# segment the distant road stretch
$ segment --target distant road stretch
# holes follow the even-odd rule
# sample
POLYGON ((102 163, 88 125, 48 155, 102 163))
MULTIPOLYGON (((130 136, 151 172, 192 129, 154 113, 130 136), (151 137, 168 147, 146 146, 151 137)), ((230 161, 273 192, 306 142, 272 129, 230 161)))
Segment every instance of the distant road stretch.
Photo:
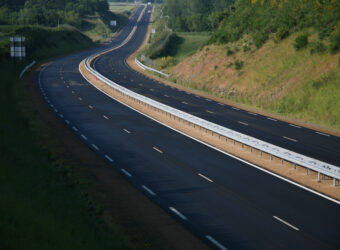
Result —
MULTIPOLYGON (((39 75, 39 86, 42 96, 50 107, 88 147, 103 157, 113 169, 129 180, 132 184, 214 249, 338 249, 340 245, 339 228, 340 222, 339 205, 289 183, 265 173, 245 163, 210 148, 148 118, 110 98, 85 81, 78 71, 78 65, 85 58, 104 49, 117 46, 128 36, 142 10, 141 6, 129 23, 111 44, 95 49, 58 59, 44 68, 39 75)), ((125 62, 126 57, 138 48, 144 39, 150 14, 146 11, 133 38, 121 48, 101 57, 96 61, 95 66, 99 72, 125 87, 164 103, 238 131, 339 166, 339 139, 332 136, 322 135, 307 129, 301 128, 236 109, 162 85, 130 69, 125 62), (297 141, 286 140, 286 136, 297 141)))

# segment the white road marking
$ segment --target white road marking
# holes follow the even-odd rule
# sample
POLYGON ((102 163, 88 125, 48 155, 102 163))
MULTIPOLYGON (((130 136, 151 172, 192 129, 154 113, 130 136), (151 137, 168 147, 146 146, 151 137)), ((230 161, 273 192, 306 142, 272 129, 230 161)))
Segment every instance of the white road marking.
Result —
POLYGON ((99 147, 94 144, 91 144, 91 145, 94 149, 99 150, 99 147))
POLYGON ((87 106, 91 109, 93 109, 93 106, 91 105, 87 106))
POLYGON ((129 130, 125 129, 123 129, 126 133, 130 134, 131 132, 129 130))
POLYGON ((207 110, 205 111, 212 114, 214 114, 214 112, 207 110))
POLYGON ((200 98, 200 96, 196 95, 195 96, 196 98, 200 98))
POLYGON ((65 120, 65 123, 70 124, 70 121, 69 120, 65 120))
POLYGON ((243 125, 248 126, 248 124, 240 121, 237 122, 243 125))
POLYGON ((318 133, 317 134, 329 137, 331 136, 328 134, 323 133, 315 131, 317 132, 314 133, 318 133))
POLYGON ((53 110, 57 113, 58 113, 58 110, 56 109, 53 110))
POLYGON ((113 162, 113 159, 107 155, 105 155, 105 158, 111 162, 113 162))
POLYGON ((250 112, 247 113, 255 116, 259 115, 258 114, 250 112))
POLYGON ((200 173, 198 173, 199 176, 210 182, 212 182, 214 181, 209 178, 200 173))
POLYGON ((217 241, 212 237, 210 235, 206 235, 205 237, 216 246, 220 249, 223 250, 227 250, 227 248, 225 247, 217 241))
POLYGON ((143 86, 143 84, 138 84, 139 86, 143 86))
POLYGON ((150 195, 155 196, 156 194, 154 192, 144 185, 142 185, 142 188, 146 190, 150 195))
POLYGON ((74 94, 76 92, 72 90, 71 93, 74 94))
POLYGON ((65 87, 69 88, 71 86, 68 85, 65 87))
POLYGON ((168 98, 169 96, 165 94, 164 96, 168 98))
POLYGON ((299 231, 299 228, 296 227, 282 219, 276 216, 274 216, 272 217, 279 221, 292 228, 297 231, 299 231))
POLYGON ((188 92, 184 92, 188 95, 190 95, 192 94, 188 92))
POLYGON ((103 119, 104 118, 108 120, 110 119, 105 115, 103 115, 103 119))
POLYGON ((85 140, 87 140, 87 137, 85 135, 81 134, 81 137, 85 140))
MULTIPOLYGON (((233 155, 219 149, 196 138, 184 133, 183 132, 172 127, 148 115, 126 104, 115 98, 114 98, 95 86, 96 85, 91 85, 94 86, 99 91, 101 92, 110 98, 114 100, 142 115, 156 122, 189 138, 215 150, 230 157, 242 162, 259 170, 275 177, 298 187, 311 193, 318 195, 318 196, 333 202, 339 205, 340 205, 340 201, 337 200, 323 194, 314 190, 299 184, 295 182, 281 176, 249 162, 233 155)), ((84 78, 90 83, 86 77, 84 78)), ((40 77, 40 72, 39 75, 40 77)))
POLYGON ((163 152, 157 148, 155 147, 153 147, 153 149, 162 154, 163 154, 163 152))
POLYGON ((293 124, 290 124, 288 125, 296 128, 301 128, 301 127, 293 124))
POLYGON ((176 209, 173 207, 169 207, 169 209, 182 219, 185 220, 187 220, 187 217, 185 216, 176 209))
POLYGON ((282 137, 288 140, 292 140, 291 141, 297 142, 297 140, 284 136, 282 137))
POLYGON ((82 98, 80 97, 77 98, 81 101, 82 101, 82 98))
POLYGON ((59 114, 59 117, 62 118, 64 117, 63 114, 59 114))
POLYGON ((186 105, 188 105, 188 103, 183 101, 182 103, 186 105))
POLYGON ((241 110, 239 108, 233 107, 231 108, 235 110, 241 110))
POLYGON ((225 104, 219 103, 217 103, 221 106, 225 106, 225 104))
POLYGON ((49 106, 52 108, 54 108, 54 105, 52 104, 49 106))
POLYGON ((267 118, 269 120, 277 122, 276 121, 278 120, 268 117, 267 118))
POLYGON ((129 172, 124 169, 121 169, 122 172, 129 177, 133 176, 129 173, 129 172))
POLYGON ((150 91, 154 92, 154 89, 150 89, 150 91))
POLYGON ((206 98, 205 100, 209 102, 213 101, 211 100, 206 98))
POLYGON ((75 131, 78 131, 78 129, 74 126, 71 128, 75 131))

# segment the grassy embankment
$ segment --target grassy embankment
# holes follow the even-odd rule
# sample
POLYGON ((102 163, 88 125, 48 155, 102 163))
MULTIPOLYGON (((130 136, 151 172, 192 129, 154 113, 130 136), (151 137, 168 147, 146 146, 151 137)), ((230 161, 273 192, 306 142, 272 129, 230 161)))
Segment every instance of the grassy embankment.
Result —
MULTIPOLYGON (((130 244, 119 225, 113 224, 109 227, 105 226, 105 219, 100 221, 101 208, 91 201, 91 197, 84 195, 77 185, 79 181, 71 163, 59 157, 50 138, 51 134, 43 123, 32 105, 32 101, 27 89, 27 75, 21 80, 17 79, 19 73, 28 61, 19 64, 2 57, 0 69, 1 80, 0 89, 0 183, 1 190, 0 201, 0 249, 126 249, 130 244)), ((31 58, 42 60, 81 49, 89 48, 94 45, 91 40, 75 30, 65 30, 47 29, 35 27, 1 27, 1 36, 12 35, 16 33, 27 36, 27 50, 31 58)), ((8 39, 1 40, 1 47, 8 51, 8 39)))
MULTIPOLYGON (((173 80, 190 88, 201 90, 216 96, 261 109, 280 115, 333 129, 340 130, 340 103, 339 98, 340 90, 339 55, 327 53, 310 53, 310 46, 306 48, 296 51, 293 46, 297 34, 294 34, 277 44, 272 40, 268 41, 259 49, 255 48, 249 37, 224 45, 210 45, 183 61, 171 70, 173 80)), ((308 39, 312 42, 318 37, 311 31, 308 39)))
POLYGON ((94 41, 97 42, 103 42, 114 35, 115 32, 119 30, 120 27, 123 27, 128 20, 130 16, 138 7, 137 5, 125 5, 112 2, 109 2, 109 11, 104 13, 96 13, 92 15, 87 15, 83 20, 80 30, 83 33, 94 41), (109 24, 111 20, 117 20, 117 26, 109 28, 109 24))
POLYGON ((193 54, 210 38, 210 34, 207 32, 179 32, 173 33, 167 26, 168 18, 162 15, 162 5, 155 5, 152 23, 152 27, 156 32, 155 34, 151 34, 147 44, 138 54, 140 59, 142 54, 146 56, 144 63, 152 67, 166 71, 178 63, 185 58, 193 54))

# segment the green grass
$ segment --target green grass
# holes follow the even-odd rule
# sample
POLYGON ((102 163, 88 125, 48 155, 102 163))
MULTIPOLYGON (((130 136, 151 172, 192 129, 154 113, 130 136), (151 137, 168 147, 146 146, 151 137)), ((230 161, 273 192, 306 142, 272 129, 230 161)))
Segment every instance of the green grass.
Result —
MULTIPOLYGON (((0 206, 0 249, 7 249, 106 249, 128 249, 131 244, 120 225, 101 219, 101 208, 92 201, 91 197, 84 198, 81 188, 78 184, 80 179, 74 169, 74 165, 67 160, 60 158, 54 145, 49 138, 50 133, 32 106, 32 102, 28 93, 25 80, 18 80, 19 73, 28 62, 16 63, 8 59, 3 59, 0 66, 1 81, 0 86, 0 206)), ((73 34, 61 31, 53 31, 53 42, 48 38, 44 38, 45 46, 39 48, 31 47, 31 57, 43 59, 94 46, 78 32, 73 34), (49 52, 43 55, 43 51, 47 52, 49 48, 49 52)), ((39 28, 26 34, 27 39, 42 39, 48 32, 39 28)))
POLYGON ((183 42, 179 44, 178 48, 174 57, 177 61, 180 61, 196 52, 210 37, 210 34, 206 32, 178 32, 180 33, 176 33, 179 37, 183 39, 183 42))
POLYGON ((136 9, 137 7, 137 5, 117 4, 119 3, 109 2, 109 10, 112 12, 119 14, 130 13, 136 9))
POLYGON ((92 41, 98 42, 102 42, 106 40, 108 38, 113 36, 114 32, 106 25, 104 23, 100 18, 101 17, 97 14, 89 16, 83 19, 82 27, 81 25, 80 31, 90 38, 91 38, 92 41))

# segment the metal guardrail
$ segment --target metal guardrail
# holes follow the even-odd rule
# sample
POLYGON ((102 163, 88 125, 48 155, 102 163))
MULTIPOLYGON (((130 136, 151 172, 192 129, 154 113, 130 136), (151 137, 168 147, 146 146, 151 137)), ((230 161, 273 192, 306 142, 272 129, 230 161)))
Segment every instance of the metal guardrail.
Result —
POLYGON ((168 78, 170 76, 167 74, 162 72, 147 66, 143 64, 136 58, 135 59, 135 63, 144 70, 149 70, 155 72, 168 78))
POLYGON ((254 138, 205 120, 182 111, 161 103, 132 91, 108 79, 91 67, 91 61, 103 53, 103 52, 96 54, 89 57, 85 60, 85 66, 88 71, 97 78, 121 93, 160 110, 186 121, 217 134, 233 140, 270 155, 275 156, 281 159, 317 172, 338 180, 340 180, 340 168, 336 166, 294 152, 254 138))
POLYGON ((27 65, 21 72, 19 76, 20 80, 21 79, 24 73, 36 63, 35 59, 31 64, 27 65))

